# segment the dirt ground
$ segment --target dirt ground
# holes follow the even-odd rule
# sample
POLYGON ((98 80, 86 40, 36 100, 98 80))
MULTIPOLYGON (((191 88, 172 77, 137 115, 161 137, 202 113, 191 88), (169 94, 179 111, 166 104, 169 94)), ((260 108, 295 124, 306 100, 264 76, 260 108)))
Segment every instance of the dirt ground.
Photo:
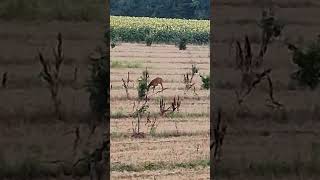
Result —
MULTIPOLYGON (((92 118, 90 114, 88 94, 84 86, 89 74, 88 66, 89 62, 88 56, 99 46, 103 45, 104 29, 104 24, 100 23, 52 22, 48 23, 44 22, 12 22, 2 21, 0 24, 0 73, 8 72, 7 88, 0 88, 0 122, 1 140, 0 138, 1 151, 0 155, 2 168, 0 176, 6 175, 11 171, 18 169, 16 173, 23 179, 23 174, 26 169, 19 169, 19 164, 32 164, 31 171, 37 172, 45 166, 51 165, 48 161, 62 160, 73 161, 84 155, 83 153, 92 151, 100 142, 102 133, 105 131, 104 127, 99 127, 95 135, 88 140, 89 129, 86 123, 92 118), (64 55, 65 59, 62 69, 62 76, 63 86, 61 92, 63 110, 65 114, 65 121, 63 122, 56 120, 53 114, 53 108, 49 90, 46 86, 46 83, 39 78, 41 67, 37 54, 39 50, 43 52, 46 59, 53 59, 52 49, 56 44, 56 37, 58 32, 62 32, 64 55), (74 131, 77 126, 80 130, 80 144, 73 155, 73 146, 75 139, 75 133, 74 131), (78 67, 78 79, 71 84, 75 67, 78 67)), ((63 176, 58 174, 58 179, 63 179, 63 176)))
MULTIPOLYGON (((230 45, 233 40, 243 40, 246 33, 250 39, 256 40, 259 35, 260 31, 255 22, 261 18, 261 11, 258 1, 250 1, 246 0, 232 1, 217 1, 213 9, 213 15, 215 19, 213 31, 214 41, 212 68, 215 86, 213 106, 222 106, 224 111, 222 118, 227 121, 228 127, 227 134, 224 141, 222 159, 217 172, 222 179, 319 179, 319 170, 317 166, 319 153, 318 149, 320 142, 318 138, 319 134, 319 95, 318 90, 313 91, 298 87, 296 83, 290 80, 290 76, 296 69, 291 60, 292 56, 285 45, 278 41, 269 46, 262 69, 272 68, 271 76, 274 87, 274 97, 285 106, 279 110, 273 110, 267 106, 268 92, 268 86, 267 82, 260 84, 245 101, 244 106, 240 108, 237 104, 235 90, 240 88, 241 73, 235 69, 235 52, 234 47, 230 45)), ((286 39, 299 46, 304 45, 309 41, 315 39, 319 33, 320 23, 316 20, 320 17, 318 1, 281 1, 274 1, 275 7, 275 13, 285 24, 282 39, 286 39)), ((258 44, 253 42, 254 54, 257 55, 258 44)))
MULTIPOLYGON (((115 62, 142 64, 139 68, 117 67, 111 67, 111 81, 112 85, 111 96, 111 167, 112 171, 111 175, 112 179, 209 179, 209 165, 200 163, 208 162, 209 156, 209 90, 201 89, 201 78, 197 75, 193 78, 196 85, 196 95, 191 91, 184 94, 183 74, 191 71, 192 64, 196 64, 201 74, 209 75, 209 50, 208 46, 198 46, 188 45, 186 51, 181 51, 173 45, 156 44, 149 47, 143 44, 134 44, 122 43, 111 50, 111 66, 115 62), (168 89, 151 97, 149 111, 157 116, 158 125, 155 134, 151 134, 150 128, 146 123, 145 117, 141 121, 141 131, 146 133, 146 137, 142 139, 131 138, 132 132, 132 121, 136 121, 131 117, 121 117, 128 116, 132 111, 134 99, 137 97, 137 82, 129 86, 129 94, 131 99, 127 101, 125 89, 122 86, 121 78, 126 78, 127 72, 131 73, 129 78, 136 81, 145 69, 147 67, 150 74, 150 79, 161 76, 164 80, 163 86, 168 89), (161 95, 168 106, 174 97, 179 95, 182 100, 179 113, 176 117, 159 117, 159 102, 161 95), (130 170, 124 166, 135 168, 142 167, 137 170, 130 170)), ((158 86, 155 91, 162 90, 158 86)))

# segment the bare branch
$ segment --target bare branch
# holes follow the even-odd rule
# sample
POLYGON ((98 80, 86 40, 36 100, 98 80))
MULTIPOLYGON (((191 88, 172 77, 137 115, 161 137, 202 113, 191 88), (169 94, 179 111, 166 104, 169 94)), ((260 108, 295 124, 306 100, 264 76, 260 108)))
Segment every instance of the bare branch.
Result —
POLYGON ((7 87, 7 74, 9 73, 5 72, 4 72, 2 76, 2 87, 5 88, 7 87))

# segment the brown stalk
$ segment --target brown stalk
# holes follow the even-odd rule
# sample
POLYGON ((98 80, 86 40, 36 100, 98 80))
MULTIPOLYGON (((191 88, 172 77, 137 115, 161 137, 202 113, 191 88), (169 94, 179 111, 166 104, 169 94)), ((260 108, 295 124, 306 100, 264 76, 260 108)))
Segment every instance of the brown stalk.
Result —
POLYGON ((57 40, 57 45, 56 49, 53 49, 53 53, 55 58, 54 65, 55 63, 55 68, 54 72, 51 67, 52 63, 44 58, 42 53, 38 52, 39 59, 40 63, 42 66, 41 77, 47 82, 49 86, 48 87, 50 91, 52 100, 54 105, 54 110, 58 120, 63 120, 62 113, 60 105, 61 107, 61 101, 59 97, 59 90, 61 85, 60 78, 60 70, 62 63, 64 59, 63 57, 62 46, 62 37, 61 33, 58 33, 57 40))
POLYGON ((210 151, 214 150, 213 151, 213 157, 212 155, 213 160, 212 163, 213 167, 215 173, 216 172, 218 163, 221 157, 223 141, 226 133, 227 128, 226 124, 222 125, 223 124, 222 119, 222 109, 220 108, 218 108, 217 115, 215 119, 215 125, 213 129, 214 140, 215 141, 210 143, 210 151))
POLYGON ((74 76, 73 81, 76 82, 78 78, 78 67, 75 67, 74 70, 74 76))
POLYGON ((5 88, 7 87, 7 74, 9 73, 5 72, 4 72, 2 76, 2 87, 5 88))
POLYGON ((169 111, 171 107, 169 107, 166 109, 165 105, 166 107, 166 105, 163 98, 161 96, 160 103, 160 115, 162 116, 167 112, 169 111))
POLYGON ((283 104, 280 103, 274 99, 273 92, 273 84, 270 76, 268 75, 267 74, 267 78, 269 86, 269 95, 272 105, 274 105, 276 108, 283 107, 283 104))

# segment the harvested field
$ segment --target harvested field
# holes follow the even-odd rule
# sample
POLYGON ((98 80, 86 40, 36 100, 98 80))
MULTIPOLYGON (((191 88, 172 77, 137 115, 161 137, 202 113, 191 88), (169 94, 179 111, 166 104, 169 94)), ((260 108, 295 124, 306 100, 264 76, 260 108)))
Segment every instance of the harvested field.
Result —
MULTIPOLYGON (((112 85, 111 96, 111 179, 205 179, 209 179, 209 113, 210 109, 209 95, 209 91, 201 88, 202 80, 197 74, 194 78, 197 96, 190 90, 184 95, 185 85, 183 79, 183 74, 191 71, 191 65, 195 63, 201 74, 209 74, 209 50, 208 46, 203 46, 187 45, 187 50, 181 51, 173 45, 156 44, 149 47, 143 44, 124 43, 111 49, 111 81, 112 85), (147 66, 150 76, 150 80, 156 77, 161 77, 164 81, 163 85, 166 90, 150 97, 148 110, 152 117, 156 117, 158 125, 154 132, 151 131, 146 118, 141 118, 141 124, 140 131, 145 133, 145 137, 140 139, 131 137, 133 133, 133 127, 132 122, 137 120, 129 116, 133 111, 133 103, 137 100, 138 94, 137 88, 138 84, 137 80, 147 66), (159 104, 162 97, 168 107, 173 99, 178 96, 181 98, 181 102, 180 111, 168 116, 160 116, 159 104), (126 79, 128 71, 134 83, 129 84, 128 89, 130 99, 127 99, 125 88, 123 86, 122 78, 126 79), (134 64, 140 64, 135 67, 134 64)), ((155 92, 161 90, 160 86, 155 88, 155 92)), ((149 93, 152 95, 152 89, 149 93)))
MULTIPOLYGON (((0 73, 8 72, 6 87, 0 87, 0 119, 1 143, 0 162, 1 166, 0 179, 12 178, 19 179, 45 179, 49 178, 56 179, 71 179, 71 171, 63 171, 60 161, 67 161, 72 163, 82 156, 87 152, 94 150, 101 140, 101 136, 106 128, 99 125, 95 134, 88 140, 89 129, 87 124, 91 119, 89 101, 89 95, 84 86, 89 76, 88 63, 89 65, 88 55, 93 52, 98 45, 103 45, 104 23, 82 22, 12 22, 1 21, 0 30, 0 46, 1 50, 0 59, 0 73), (65 61, 61 68, 61 76, 63 83, 61 90, 62 105, 65 116, 64 121, 58 121, 54 113, 50 92, 45 81, 39 77, 41 66, 38 57, 38 50, 43 51, 46 59, 53 60, 52 48, 56 46, 56 37, 58 32, 62 33, 65 61), (80 142, 74 152, 74 144, 76 137, 75 130, 79 126, 80 142), (78 67, 78 79, 75 84, 71 83, 75 66, 78 67)), ((75 174, 83 179, 89 179, 87 169, 83 169, 75 174)))
MULTIPOLYGON (((319 163, 319 148, 320 142, 318 138, 319 132, 319 97, 318 89, 314 91, 299 86, 289 77, 298 68, 292 62, 292 54, 281 41, 276 41, 269 45, 261 71, 267 68, 272 68, 270 76, 273 83, 273 97, 285 106, 279 109, 273 109, 269 107, 267 102, 269 90, 267 81, 260 83, 245 100, 241 107, 238 106, 235 91, 239 89, 241 81, 241 72, 235 69, 235 46, 230 46, 235 39, 243 42, 245 33, 249 36, 253 50, 254 55, 258 54, 260 30, 256 24, 261 16, 262 1, 255 1, 251 4, 248 0, 232 1, 218 1, 213 9, 215 19, 213 31, 214 37, 213 61, 214 81, 214 104, 223 107, 222 119, 228 123, 228 130, 224 140, 222 159, 217 172, 221 179, 319 179, 319 170, 315 164, 319 163)), ((300 47, 304 46, 311 40, 316 40, 320 24, 315 20, 320 17, 318 1, 280 1, 273 2, 275 9, 275 15, 283 21, 285 26, 280 40, 286 40, 300 47)))

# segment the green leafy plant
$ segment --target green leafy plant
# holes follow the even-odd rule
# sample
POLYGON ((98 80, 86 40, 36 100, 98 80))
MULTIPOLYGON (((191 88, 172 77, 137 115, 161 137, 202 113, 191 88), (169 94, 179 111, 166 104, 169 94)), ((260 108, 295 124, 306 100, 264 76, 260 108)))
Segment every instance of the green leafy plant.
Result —
POLYGON ((131 115, 134 119, 138 119, 137 120, 136 122, 132 121, 132 127, 133 133, 131 137, 138 138, 144 138, 145 136, 146 135, 142 132, 140 132, 140 126, 141 120, 144 114, 148 113, 147 121, 147 122, 149 121, 150 113, 151 112, 148 112, 148 108, 149 108, 148 101, 145 101, 140 107, 136 107, 135 105, 137 105, 134 103, 134 108, 133 106, 134 111, 131 115))
POLYGON ((179 50, 186 50, 187 47, 186 46, 188 41, 186 37, 180 37, 178 40, 178 44, 179 50))
POLYGON ((111 39, 111 48, 114 48, 120 44, 121 40, 121 38, 117 36, 115 36, 115 37, 111 39))
POLYGON ((154 40, 154 33, 151 31, 150 30, 146 36, 145 41, 147 46, 151 46, 154 40))
POLYGON ((140 78, 138 80, 138 88, 137 86, 138 94, 138 98, 141 100, 145 98, 147 90, 148 90, 148 82, 149 74, 147 68, 146 68, 145 72, 144 70, 141 77, 140 75, 140 78))
MULTIPOLYGON (((96 58, 91 57, 91 64, 89 69, 90 71, 90 77, 86 84, 87 90, 90 94, 89 98, 91 111, 96 115, 98 121, 100 122, 104 120, 106 115, 107 109, 108 100, 109 84, 108 82, 110 82, 108 78, 109 74, 109 66, 107 66, 108 61, 107 60, 107 53, 106 53, 101 50, 100 51, 100 57, 96 58)), ((94 131, 95 127, 93 124, 92 131, 94 131)))
POLYGON ((210 89, 210 76, 204 75, 200 75, 202 82, 202 87, 206 89, 210 89))
POLYGON ((304 49, 302 49, 298 48, 291 44, 288 44, 288 49, 292 51, 293 51, 293 55, 292 60, 294 64, 298 66, 298 70, 295 72, 291 74, 291 78, 298 81, 300 85, 309 87, 313 90, 314 89, 318 86, 320 79, 320 41, 318 40, 314 42, 313 42, 304 49))

